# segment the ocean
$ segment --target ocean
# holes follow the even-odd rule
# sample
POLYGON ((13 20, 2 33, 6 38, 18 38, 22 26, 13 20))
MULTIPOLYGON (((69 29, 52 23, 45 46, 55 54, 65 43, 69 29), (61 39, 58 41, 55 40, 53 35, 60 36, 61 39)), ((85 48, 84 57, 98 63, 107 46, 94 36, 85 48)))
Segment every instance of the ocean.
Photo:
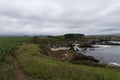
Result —
POLYGON ((109 64, 107 65, 116 66, 120 66, 120 46, 114 46, 110 45, 112 46, 104 45, 99 45, 100 47, 99 48, 95 48, 95 50, 92 50, 88 51, 88 50, 84 53, 87 55, 93 56, 94 57, 99 60, 100 60, 100 63, 109 64))

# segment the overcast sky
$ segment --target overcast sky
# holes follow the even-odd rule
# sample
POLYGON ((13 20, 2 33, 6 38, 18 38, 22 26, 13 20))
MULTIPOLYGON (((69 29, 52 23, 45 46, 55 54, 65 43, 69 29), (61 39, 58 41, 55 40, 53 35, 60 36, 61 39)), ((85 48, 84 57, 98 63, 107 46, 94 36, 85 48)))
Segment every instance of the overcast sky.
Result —
POLYGON ((88 35, 91 34, 113 34, 120 33, 120 0, 0 0, 0 35, 4 34, 15 35, 20 35, 18 34, 25 35, 41 35, 45 34, 56 35, 67 33, 83 33, 88 35))

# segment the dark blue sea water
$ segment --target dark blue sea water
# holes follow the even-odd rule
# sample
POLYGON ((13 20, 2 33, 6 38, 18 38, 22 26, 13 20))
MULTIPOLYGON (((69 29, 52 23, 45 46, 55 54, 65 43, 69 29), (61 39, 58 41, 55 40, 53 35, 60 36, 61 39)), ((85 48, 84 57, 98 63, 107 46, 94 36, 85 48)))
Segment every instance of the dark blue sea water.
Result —
POLYGON ((99 48, 95 48, 95 50, 90 51, 86 51, 85 54, 88 55, 93 56, 97 59, 100 60, 100 63, 104 63, 110 65, 120 66, 120 46, 110 46, 104 45, 100 45, 100 47, 99 48))

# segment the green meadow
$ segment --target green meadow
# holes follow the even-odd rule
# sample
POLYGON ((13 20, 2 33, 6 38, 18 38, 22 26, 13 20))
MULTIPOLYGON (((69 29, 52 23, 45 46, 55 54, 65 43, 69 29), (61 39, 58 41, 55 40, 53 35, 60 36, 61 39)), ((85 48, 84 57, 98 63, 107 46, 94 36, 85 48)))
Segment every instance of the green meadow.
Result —
POLYGON ((13 60, 14 52, 17 48, 17 46, 18 48, 20 44, 28 40, 30 38, 28 37, 0 37, 0 80, 16 80, 16 79, 15 75, 14 70, 13 60))
POLYGON ((27 76, 28 80, 120 80, 120 69, 119 67, 99 66, 96 67, 94 66, 85 65, 84 62, 81 64, 73 64, 68 61, 61 60, 54 58, 50 56, 44 55, 44 51, 42 47, 40 46, 45 47, 50 43, 56 43, 60 41, 61 40, 65 41, 64 40, 62 37, 58 38, 40 37, 39 38, 39 39, 35 37, 34 38, 28 37, 0 37, 0 75, 0 80, 17 80, 15 72, 15 67, 13 63, 14 60, 18 60, 17 61, 23 73, 27 76))

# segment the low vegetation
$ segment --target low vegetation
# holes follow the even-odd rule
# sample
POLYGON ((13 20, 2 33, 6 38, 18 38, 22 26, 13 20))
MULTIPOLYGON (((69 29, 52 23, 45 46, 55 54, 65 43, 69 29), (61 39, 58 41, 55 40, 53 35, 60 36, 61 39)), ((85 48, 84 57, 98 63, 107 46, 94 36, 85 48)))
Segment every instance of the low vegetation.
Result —
POLYGON ((15 73, 14 74, 14 69, 13 60, 14 52, 21 43, 24 42, 30 38, 28 37, 0 37, 0 80, 16 80, 15 73))
POLYGON ((12 56, 8 56, 3 59, 5 60, 1 62, 0 60, 0 80, 16 80, 16 78, 14 72, 13 59, 13 57, 12 56))
MULTIPOLYGON (((73 38, 71 40, 70 37, 65 38, 65 35, 60 35, 62 36, 36 36, 32 38, 30 37, 0 37, 0 80, 17 80, 15 72, 15 67, 13 63, 14 60, 17 60, 18 64, 19 62, 20 67, 24 74, 28 76, 28 80, 120 80, 120 68, 118 67, 110 67, 106 65, 102 65, 92 62, 88 60, 79 60, 75 61, 69 60, 63 60, 56 57, 54 57, 54 52, 53 55, 49 55, 51 54, 50 47, 52 47, 57 46, 55 47, 63 46, 67 46, 65 45, 75 41, 73 38)), ((83 44, 87 44, 94 39, 100 39, 103 37, 91 36, 85 36, 81 34, 78 40, 79 42, 83 44)), ((118 37, 114 39, 118 40, 120 38, 118 37)), ((73 51, 69 51, 71 52, 72 55, 73 53, 73 51)), ((79 36, 78 33, 77 36, 79 36)))
POLYGON ((81 65, 72 64, 66 61, 63 61, 52 58, 48 56, 43 55, 40 48, 39 49, 37 44, 24 44, 20 47, 19 48, 16 53, 17 55, 17 59, 22 69, 24 70, 25 74, 29 75, 30 76, 30 80, 38 80, 36 79, 41 80, 119 80, 120 78, 120 70, 119 68, 117 69, 112 68, 108 67, 104 68, 106 67, 96 67, 81 65))

